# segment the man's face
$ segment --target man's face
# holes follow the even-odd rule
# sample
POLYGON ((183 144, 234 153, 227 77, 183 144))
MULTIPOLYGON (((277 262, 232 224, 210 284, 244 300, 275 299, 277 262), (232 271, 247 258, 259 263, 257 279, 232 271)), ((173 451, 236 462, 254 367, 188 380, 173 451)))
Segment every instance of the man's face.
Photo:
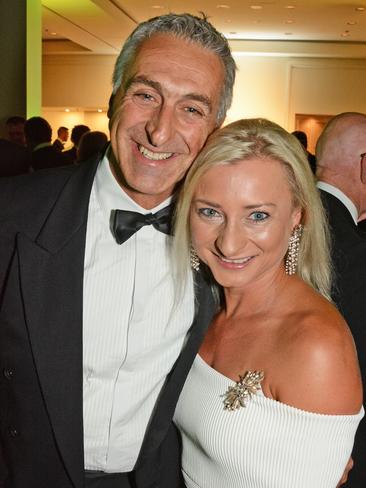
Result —
POLYGON ((59 137, 61 141, 66 142, 68 139, 69 134, 68 130, 64 130, 60 131, 59 137))
POLYGON ((8 139, 13 142, 20 145, 25 145, 26 141, 25 142, 24 125, 23 123, 19 123, 17 124, 8 124, 8 139))
POLYGON ((111 140, 115 161, 112 167, 116 177, 129 196, 144 208, 152 208, 162 202, 173 193, 175 185, 181 180, 215 126, 224 77, 224 68, 221 60, 213 53, 193 43, 165 34, 159 34, 144 42, 134 62, 129 71, 124 95, 119 108, 112 118, 111 131, 111 140))

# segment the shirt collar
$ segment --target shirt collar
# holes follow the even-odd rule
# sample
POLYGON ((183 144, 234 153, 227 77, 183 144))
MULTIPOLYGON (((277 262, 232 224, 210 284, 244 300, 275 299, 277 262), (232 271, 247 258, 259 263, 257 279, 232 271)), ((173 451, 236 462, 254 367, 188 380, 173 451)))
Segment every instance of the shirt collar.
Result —
POLYGON ((356 226, 358 222, 358 212, 356 207, 352 201, 339 189, 330 184, 326 183, 322 181, 317 181, 317 187, 322 190, 332 195, 342 202, 348 210, 352 217, 356 226))
POLYGON ((154 213, 165 207, 171 203, 173 197, 170 197, 152 209, 147 210, 137 204, 120 186, 112 173, 107 155, 108 151, 107 151, 99 164, 97 169, 94 182, 95 194, 97 200, 103 212, 104 213, 109 216, 112 209, 117 209, 128 210, 143 213, 141 214, 154 213))
POLYGON ((33 152, 39 149, 46 147, 52 146, 53 145, 49 142, 43 142, 45 143, 41 143, 37 145, 33 148, 33 152))

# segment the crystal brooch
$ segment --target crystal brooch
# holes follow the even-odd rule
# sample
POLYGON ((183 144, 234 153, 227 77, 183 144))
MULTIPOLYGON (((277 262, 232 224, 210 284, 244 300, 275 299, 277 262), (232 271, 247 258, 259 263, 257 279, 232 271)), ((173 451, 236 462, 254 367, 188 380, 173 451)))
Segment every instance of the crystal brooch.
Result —
POLYGON ((260 384, 264 378, 264 371, 248 371, 242 376, 239 375, 239 379, 234 386, 229 386, 227 391, 223 396, 225 397, 223 402, 225 410, 233 411, 238 409, 241 407, 246 407, 247 401, 261 388, 260 384))

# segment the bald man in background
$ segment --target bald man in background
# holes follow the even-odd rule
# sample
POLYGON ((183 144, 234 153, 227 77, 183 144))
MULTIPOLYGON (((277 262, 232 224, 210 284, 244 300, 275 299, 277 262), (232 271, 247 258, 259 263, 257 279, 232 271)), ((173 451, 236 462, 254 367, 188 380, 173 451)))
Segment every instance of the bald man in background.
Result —
MULTIPOLYGON (((332 298, 345 318, 353 334, 358 354, 363 382, 365 405, 366 373, 366 238, 357 225, 360 216, 366 212, 366 114, 348 112, 337 115, 328 122, 317 143, 316 149, 318 186, 321 192, 322 200, 327 212, 331 229, 332 245, 332 255, 334 270, 334 279, 332 298)), ((350 473, 347 487, 358 488, 366 486, 366 424, 363 419, 357 432, 353 454, 354 466, 350 473)))

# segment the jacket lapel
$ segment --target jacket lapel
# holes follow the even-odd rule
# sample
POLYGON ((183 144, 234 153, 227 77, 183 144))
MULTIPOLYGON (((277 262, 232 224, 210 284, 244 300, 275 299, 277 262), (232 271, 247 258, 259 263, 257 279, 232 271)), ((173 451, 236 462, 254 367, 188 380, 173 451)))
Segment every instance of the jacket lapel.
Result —
POLYGON ((196 315, 190 330, 188 339, 179 356, 172 370, 168 376, 160 396, 150 423, 136 464, 135 469, 139 467, 159 446, 166 434, 171 423, 178 398, 194 359, 197 353, 207 329, 212 320, 216 307, 210 288, 201 273, 196 273, 195 290, 195 295, 198 308, 196 315))
POLYGON ((82 306, 84 258, 88 202, 97 163, 82 166, 70 176, 35 242, 24 234, 18 234, 18 250, 21 287, 26 321, 36 369, 58 448, 70 477, 76 487, 83 487, 83 455, 82 360, 82 306))

